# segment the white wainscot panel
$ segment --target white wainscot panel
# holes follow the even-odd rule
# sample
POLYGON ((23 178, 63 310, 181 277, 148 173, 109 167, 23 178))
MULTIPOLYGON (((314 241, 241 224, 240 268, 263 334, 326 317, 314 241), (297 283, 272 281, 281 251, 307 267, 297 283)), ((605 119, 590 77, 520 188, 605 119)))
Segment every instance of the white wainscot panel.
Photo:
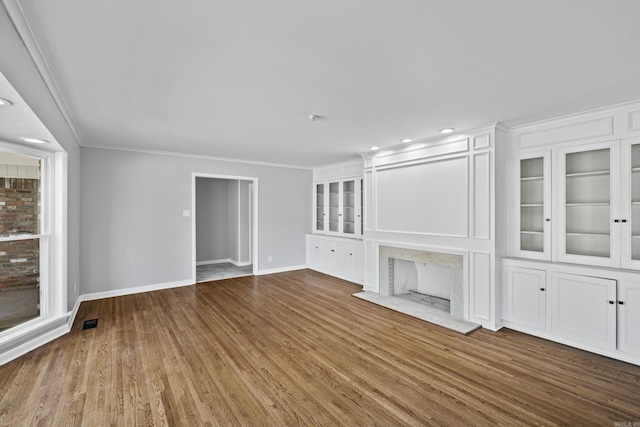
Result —
POLYGON ((474 191, 473 198, 473 237, 480 239, 490 239, 491 227, 490 221, 491 217, 491 167, 490 169, 491 155, 490 151, 484 153, 474 155, 474 174, 473 187, 474 191))
POLYGON ((477 150, 480 149, 487 148, 491 147, 491 134, 484 134, 486 135, 477 136, 473 138, 473 149, 477 150))
POLYGON ((525 133, 518 136, 518 147, 521 149, 557 143, 567 142, 612 135, 613 133, 613 117, 605 117, 566 125, 552 128, 525 133))
POLYGON ((364 179, 365 193, 364 191, 365 202, 364 221, 366 230, 370 231, 374 229, 374 224, 375 224, 373 216, 374 210, 374 197, 375 193, 373 177, 373 172, 366 172, 364 175, 364 179))
POLYGON ((375 242, 371 240, 364 240, 365 258, 365 290, 373 292, 379 292, 378 277, 378 257, 377 248, 375 242))
POLYGON ((631 132, 636 131, 640 131, 640 111, 637 111, 629 113, 628 120, 628 130, 631 132))
POLYGON ((491 257, 490 253, 478 252, 472 252, 471 272, 470 301, 471 312, 470 313, 472 323, 473 322, 483 323, 491 321, 492 298, 491 281, 491 257))
POLYGON ((377 193, 377 230, 387 231, 461 237, 468 237, 468 194, 468 157, 464 156, 437 161, 378 171, 376 179, 377 193))

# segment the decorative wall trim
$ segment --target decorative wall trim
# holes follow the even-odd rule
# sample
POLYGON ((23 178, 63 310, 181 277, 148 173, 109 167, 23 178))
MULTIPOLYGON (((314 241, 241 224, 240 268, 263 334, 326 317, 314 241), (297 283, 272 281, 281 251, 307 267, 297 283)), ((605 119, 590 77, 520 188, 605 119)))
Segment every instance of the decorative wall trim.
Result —
POLYGON ((473 156, 473 192, 472 196, 473 200, 473 213, 472 217, 473 225, 473 237, 477 239, 491 239, 491 205, 492 197, 491 174, 491 152, 487 151, 473 156))
POLYGON ((471 270, 470 275, 473 279, 471 281, 472 285, 470 288, 470 307, 471 305, 470 320, 473 322, 482 323, 484 327, 491 319, 491 313, 495 303, 495 299, 491 287, 491 254, 487 252, 474 252, 471 253, 471 270))
POLYGON ((545 129, 523 133, 517 136, 518 146, 519 149, 523 149, 552 144, 564 143, 613 135, 614 131, 614 120, 612 116, 597 118, 589 120, 557 126, 545 129))
POLYGON ((375 157, 375 163, 378 167, 410 161, 416 161, 422 159, 435 157, 469 151, 469 137, 443 142, 436 144, 418 144, 405 151, 397 153, 375 157))
POLYGON ((487 134, 479 136, 473 137, 473 144, 472 146, 474 150, 482 149, 491 147, 491 134, 487 133, 487 134))
POLYGON ((628 130, 629 132, 640 131, 640 111, 636 111, 628 114, 628 130))

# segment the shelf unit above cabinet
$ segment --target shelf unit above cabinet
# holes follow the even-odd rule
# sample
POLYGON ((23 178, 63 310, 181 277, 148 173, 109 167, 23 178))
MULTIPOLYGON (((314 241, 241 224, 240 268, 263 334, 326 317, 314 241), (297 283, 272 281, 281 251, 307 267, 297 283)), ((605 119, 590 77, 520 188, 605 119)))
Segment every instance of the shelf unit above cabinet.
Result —
POLYGON ((316 226, 313 233, 349 237, 358 237, 362 235, 362 209, 363 205, 362 200, 362 187, 363 181, 361 177, 352 178, 318 183, 314 186, 316 190, 315 198, 316 226), (320 226, 319 218, 325 218, 320 226))

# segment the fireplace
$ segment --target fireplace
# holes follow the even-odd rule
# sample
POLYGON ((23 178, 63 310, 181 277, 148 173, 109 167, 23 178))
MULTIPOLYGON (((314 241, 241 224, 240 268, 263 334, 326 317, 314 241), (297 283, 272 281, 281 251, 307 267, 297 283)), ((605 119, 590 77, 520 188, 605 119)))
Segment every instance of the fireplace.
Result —
POLYGON ((390 246, 380 246, 380 296, 399 298, 428 306, 434 309, 445 312, 456 318, 464 318, 464 285, 463 281, 464 271, 464 255, 452 253, 421 250, 390 246))

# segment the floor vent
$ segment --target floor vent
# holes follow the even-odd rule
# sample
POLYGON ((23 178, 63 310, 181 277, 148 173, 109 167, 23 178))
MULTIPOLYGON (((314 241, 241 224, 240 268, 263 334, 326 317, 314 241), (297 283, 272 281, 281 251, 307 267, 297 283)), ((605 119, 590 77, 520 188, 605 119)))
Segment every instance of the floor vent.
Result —
POLYGON ((82 329, 84 330, 89 329, 96 328, 98 323, 98 319, 90 319, 92 320, 88 320, 84 321, 83 327, 82 329))

